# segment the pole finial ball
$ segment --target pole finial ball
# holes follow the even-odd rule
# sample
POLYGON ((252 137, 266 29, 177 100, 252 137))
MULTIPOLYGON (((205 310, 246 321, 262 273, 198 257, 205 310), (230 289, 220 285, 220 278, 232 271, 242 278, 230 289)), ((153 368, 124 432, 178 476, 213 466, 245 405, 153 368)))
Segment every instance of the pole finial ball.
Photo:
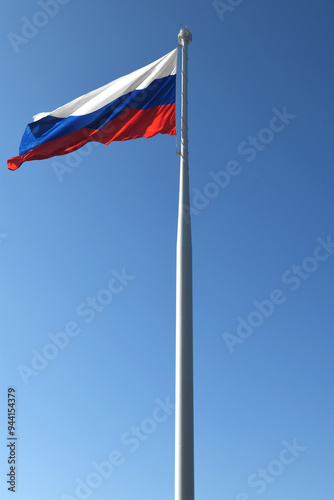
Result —
POLYGON ((185 26, 186 27, 181 28, 178 35, 178 40, 180 44, 182 41, 183 40, 187 43, 189 44, 192 40, 192 35, 189 28, 185 26))

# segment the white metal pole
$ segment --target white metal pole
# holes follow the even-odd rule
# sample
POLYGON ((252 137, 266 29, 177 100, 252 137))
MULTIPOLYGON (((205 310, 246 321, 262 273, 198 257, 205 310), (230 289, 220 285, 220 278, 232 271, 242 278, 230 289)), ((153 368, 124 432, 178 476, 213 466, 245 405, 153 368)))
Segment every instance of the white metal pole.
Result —
POLYGON ((192 41, 191 31, 186 27, 180 30, 178 37, 182 50, 181 93, 181 144, 180 167, 179 210, 178 217, 177 248, 176 291, 176 343, 175 406, 175 500, 194 500, 194 463, 193 398, 193 354, 192 287, 192 251, 190 213, 189 182, 188 148, 187 75, 188 44, 192 41))

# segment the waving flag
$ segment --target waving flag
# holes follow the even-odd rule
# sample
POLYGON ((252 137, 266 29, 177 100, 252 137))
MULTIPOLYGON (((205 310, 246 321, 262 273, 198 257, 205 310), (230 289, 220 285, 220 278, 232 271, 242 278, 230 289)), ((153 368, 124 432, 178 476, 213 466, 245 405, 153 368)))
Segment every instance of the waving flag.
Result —
POLYGON ((113 141, 120 141, 144 137, 148 138, 160 133, 172 135, 176 135, 175 112, 175 97, 177 54, 177 49, 175 49, 156 61, 144 67, 80 97, 49 113, 41 113, 33 117, 34 121, 27 126, 20 145, 19 156, 9 159, 7 163, 10 170, 16 170, 25 161, 44 159, 73 152, 91 141, 107 144, 113 141))

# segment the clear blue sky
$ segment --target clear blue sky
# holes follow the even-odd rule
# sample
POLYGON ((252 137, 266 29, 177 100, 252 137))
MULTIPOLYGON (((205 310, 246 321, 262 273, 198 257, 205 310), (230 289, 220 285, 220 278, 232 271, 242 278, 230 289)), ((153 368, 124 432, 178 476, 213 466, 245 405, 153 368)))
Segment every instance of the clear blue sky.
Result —
POLYGON ((22 133, 34 114, 52 109, 157 59, 176 47, 180 25, 189 25, 194 39, 189 48, 189 123, 194 281, 195 484, 197 500, 333 500, 333 331, 334 214, 333 133, 333 8, 332 1, 288 0, 231 0, 215 5, 210 1, 183 2, 58 0, 53 3, 19 0, 2 3, 0 16, 2 73, 0 262, 1 284, 0 498, 5 500, 13 497, 7 489, 7 388, 16 388, 17 426, 16 500, 114 499, 119 500, 172 500, 174 493, 174 412, 175 294, 175 256, 179 165, 175 137, 166 136, 87 147, 69 156, 26 163, 16 172, 7 171, 6 159, 17 155, 22 133), (116 273, 115 290, 112 294, 104 291, 116 273))

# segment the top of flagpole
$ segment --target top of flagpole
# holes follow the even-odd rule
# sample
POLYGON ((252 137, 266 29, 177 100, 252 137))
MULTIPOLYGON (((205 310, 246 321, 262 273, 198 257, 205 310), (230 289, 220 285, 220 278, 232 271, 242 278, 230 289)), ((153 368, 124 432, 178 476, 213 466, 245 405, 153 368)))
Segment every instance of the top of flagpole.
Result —
POLYGON ((178 35, 178 40, 181 45, 183 39, 188 45, 192 40, 192 35, 189 28, 186 26, 182 28, 181 28, 178 35))

